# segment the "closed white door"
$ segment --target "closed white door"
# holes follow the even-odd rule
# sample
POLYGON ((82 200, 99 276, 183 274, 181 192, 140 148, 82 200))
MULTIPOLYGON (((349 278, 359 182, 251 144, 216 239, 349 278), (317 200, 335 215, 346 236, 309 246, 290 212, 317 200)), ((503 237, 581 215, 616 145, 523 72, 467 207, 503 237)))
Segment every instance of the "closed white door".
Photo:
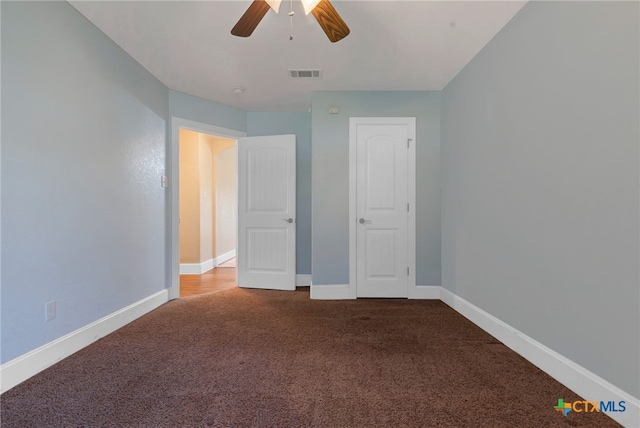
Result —
POLYGON ((296 146, 295 135, 283 135, 279 136, 247 137, 238 139, 238 243, 237 278, 239 287, 287 290, 295 290, 295 250, 296 236, 295 232, 296 204, 295 198, 296 190, 296 146))
POLYGON ((408 289, 411 270, 415 267, 415 249, 411 247, 409 215, 413 199, 410 195, 410 162, 414 161, 410 153, 411 145, 414 140, 415 125, 381 119, 381 123, 361 123, 356 126, 356 213, 357 297, 408 297, 408 289))

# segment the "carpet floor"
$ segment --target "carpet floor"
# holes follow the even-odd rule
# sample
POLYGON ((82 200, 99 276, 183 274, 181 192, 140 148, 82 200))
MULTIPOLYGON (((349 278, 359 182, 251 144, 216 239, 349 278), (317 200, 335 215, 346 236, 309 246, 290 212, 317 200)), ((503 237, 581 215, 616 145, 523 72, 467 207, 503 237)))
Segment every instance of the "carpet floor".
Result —
POLYGON ((603 413, 570 413, 565 417, 553 409, 559 398, 569 402, 582 399, 493 338, 440 301, 365 299, 346 301, 310 301, 308 289, 290 292, 237 289, 172 301, 69 357, 0 396, 1 427, 434 427, 613 427, 620 426, 603 413))

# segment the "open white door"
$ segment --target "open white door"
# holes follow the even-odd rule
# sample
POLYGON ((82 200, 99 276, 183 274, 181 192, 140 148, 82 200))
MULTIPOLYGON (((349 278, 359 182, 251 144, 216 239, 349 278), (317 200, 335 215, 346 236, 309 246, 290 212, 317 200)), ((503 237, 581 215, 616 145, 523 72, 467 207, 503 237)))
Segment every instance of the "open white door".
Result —
POLYGON ((295 290, 296 212, 296 144, 295 135, 279 135, 277 136, 245 137, 238 139, 238 241, 237 278, 239 287, 287 290, 295 290))

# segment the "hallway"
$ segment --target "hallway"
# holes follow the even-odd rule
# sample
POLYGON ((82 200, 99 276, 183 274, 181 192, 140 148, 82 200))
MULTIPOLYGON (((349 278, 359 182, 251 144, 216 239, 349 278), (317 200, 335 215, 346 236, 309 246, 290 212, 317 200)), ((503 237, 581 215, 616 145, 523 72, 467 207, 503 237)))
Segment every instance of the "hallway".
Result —
POLYGON ((236 278, 236 267, 223 267, 219 266, 201 275, 180 275, 180 296, 181 298, 226 290, 232 288, 237 287, 236 278))

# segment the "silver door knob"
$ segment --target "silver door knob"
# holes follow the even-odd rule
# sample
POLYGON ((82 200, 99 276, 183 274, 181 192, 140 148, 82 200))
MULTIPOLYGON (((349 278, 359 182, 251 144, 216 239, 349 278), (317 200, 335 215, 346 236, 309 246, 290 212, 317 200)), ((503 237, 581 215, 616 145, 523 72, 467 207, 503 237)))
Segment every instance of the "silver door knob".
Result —
POLYGON ((364 218, 360 218, 359 221, 360 224, 369 224, 372 222, 369 220, 365 220, 364 218))
POLYGON ((287 218, 289 219, 284 218, 286 219, 281 219, 284 221, 291 224, 292 223, 294 222, 293 218, 287 218))

